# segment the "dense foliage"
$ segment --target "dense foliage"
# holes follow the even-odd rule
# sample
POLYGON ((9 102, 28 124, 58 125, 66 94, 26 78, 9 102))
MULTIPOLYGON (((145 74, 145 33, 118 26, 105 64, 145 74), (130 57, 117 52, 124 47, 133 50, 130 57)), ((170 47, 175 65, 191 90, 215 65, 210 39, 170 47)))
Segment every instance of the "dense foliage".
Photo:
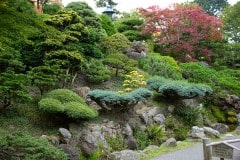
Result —
POLYGON ((182 77, 179 66, 178 67, 177 61, 175 61, 172 57, 168 56, 161 56, 160 54, 156 53, 151 53, 149 54, 143 58, 138 61, 138 66, 145 71, 152 75, 156 75, 161 76, 166 78, 177 79, 182 79, 182 77))
POLYGON ((39 108, 47 112, 54 113, 63 113, 67 115, 69 117, 75 119, 80 119, 78 118, 85 119, 90 119, 95 117, 98 115, 97 111, 89 107, 83 100, 83 99, 74 92, 70 90, 66 89, 55 89, 57 90, 53 90, 46 94, 39 102, 39 108))
POLYGON ((166 79, 162 77, 156 77, 158 76, 150 78, 147 82, 147 84, 149 88, 156 91, 164 96, 171 97, 175 97, 175 98, 179 97, 188 98, 192 98, 198 96, 204 96, 212 93, 212 91, 211 87, 208 86, 203 84, 190 83, 186 81, 182 80, 176 80, 166 79))
POLYGON ((212 1, 206 0, 195 0, 192 2, 197 3, 203 8, 205 12, 212 15, 216 15, 216 16, 220 14, 221 14, 222 10, 228 5, 228 1, 226 0, 210 0, 212 1))
POLYGON ((64 153, 64 152, 51 145, 48 141, 43 139, 39 139, 26 135, 21 134, 17 134, 15 135, 11 135, 1 136, 0 139, 0 155, 1 159, 21 159, 25 160, 34 159, 41 159, 45 160, 50 159, 67 160, 67 156, 64 153))
POLYGON ((207 84, 218 91, 221 90, 227 90, 235 94, 240 95, 240 84, 239 77, 240 73, 239 70, 234 70, 230 69, 218 71, 210 67, 206 67, 200 64, 201 63, 197 63, 191 62, 193 63, 182 63, 180 66, 184 77, 190 82, 199 83, 203 83, 207 84))
POLYGON ((221 20, 215 16, 211 16, 203 12, 203 10, 198 5, 192 4, 187 4, 185 5, 181 4, 176 4, 170 9, 162 9, 157 6, 153 6, 146 9, 141 9, 139 10, 142 15, 146 20, 142 31, 143 34, 151 34, 157 43, 163 44, 164 50, 174 57, 180 61, 195 61, 205 59, 203 60, 210 61, 211 59, 212 51, 202 42, 208 42, 221 40, 222 38, 221 32, 219 31, 223 26, 221 20))
POLYGON ((152 96, 152 93, 147 89, 143 88, 139 88, 139 89, 134 90, 131 92, 126 93, 122 94, 117 93, 117 92, 101 90, 96 90, 90 91, 87 95, 87 97, 92 99, 92 100, 96 102, 104 108, 109 110, 113 109, 114 110, 120 110, 125 109, 132 106, 136 104, 140 101, 142 101, 152 96))

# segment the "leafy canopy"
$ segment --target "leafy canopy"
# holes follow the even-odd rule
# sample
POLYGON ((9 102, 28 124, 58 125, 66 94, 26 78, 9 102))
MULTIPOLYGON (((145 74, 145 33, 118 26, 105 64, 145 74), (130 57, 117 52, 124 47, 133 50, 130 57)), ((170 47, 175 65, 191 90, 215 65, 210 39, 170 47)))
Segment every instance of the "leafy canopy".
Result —
POLYGON ((212 54, 211 49, 200 43, 203 41, 217 41, 222 39, 222 36, 220 30, 223 26, 221 20, 215 16, 211 16, 205 13, 198 5, 192 4, 182 5, 184 4, 175 4, 172 8, 162 9, 157 6, 153 6, 146 9, 139 9, 140 12, 145 20, 144 25, 142 31, 143 34, 151 34, 156 42, 163 45, 164 51, 170 53, 179 60, 184 61, 194 61, 202 59, 209 61, 212 54))

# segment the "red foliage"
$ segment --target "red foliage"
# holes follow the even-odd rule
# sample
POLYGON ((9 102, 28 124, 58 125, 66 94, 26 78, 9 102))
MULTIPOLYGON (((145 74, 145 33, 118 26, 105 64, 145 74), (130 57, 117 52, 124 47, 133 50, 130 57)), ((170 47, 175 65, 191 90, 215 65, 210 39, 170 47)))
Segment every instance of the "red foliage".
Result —
POLYGON ((201 7, 195 4, 185 5, 179 4, 175 4, 171 7, 166 9, 162 9, 157 6, 152 6, 146 9, 140 8, 139 11, 144 18, 145 18, 145 22, 142 29, 142 34, 151 34, 156 42, 164 45, 166 51, 173 53, 183 61, 195 61, 200 59, 200 57, 204 57, 206 60, 210 61, 212 51, 206 47, 201 44, 201 42, 217 41, 222 39, 222 35, 220 31, 223 27, 222 22, 218 17, 212 16, 205 13, 201 7))

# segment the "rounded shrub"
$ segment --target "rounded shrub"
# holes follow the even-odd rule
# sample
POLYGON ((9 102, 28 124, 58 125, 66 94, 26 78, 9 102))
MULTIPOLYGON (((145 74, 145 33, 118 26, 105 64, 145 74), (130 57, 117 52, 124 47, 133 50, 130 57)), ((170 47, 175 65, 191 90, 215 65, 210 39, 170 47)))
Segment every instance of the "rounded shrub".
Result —
POLYGON ((48 112, 62 112, 64 111, 64 107, 60 101, 56 99, 50 98, 43 98, 38 104, 40 109, 41 109, 48 112))
POLYGON ((177 80, 182 79, 182 75, 180 71, 180 69, 177 63, 172 57, 166 56, 161 56, 160 54, 156 53, 150 53, 145 57, 141 59, 140 59, 138 64, 140 68, 152 75, 156 75, 161 76, 167 78, 175 79, 177 80))
POLYGON ((1 153, 0 155, 1 159, 19 159, 28 160, 32 159, 39 160, 66 160, 68 159, 64 152, 53 146, 46 140, 42 139, 38 139, 24 134, 18 134, 14 135, 10 135, 2 136, 0 138, 0 147, 1 153))
POLYGON ((68 102, 70 103, 66 103, 64 104, 65 108, 65 111, 68 116, 75 119, 80 118, 86 119, 90 119, 98 116, 98 112, 95 110, 91 108, 86 105, 82 104, 78 102, 68 102))
POLYGON ((79 95, 72 91, 68 89, 56 89, 54 90, 53 90, 48 93, 47 93, 46 97, 49 98, 57 99, 58 100, 62 103, 72 102, 72 101, 76 102, 85 103, 84 101, 79 95))

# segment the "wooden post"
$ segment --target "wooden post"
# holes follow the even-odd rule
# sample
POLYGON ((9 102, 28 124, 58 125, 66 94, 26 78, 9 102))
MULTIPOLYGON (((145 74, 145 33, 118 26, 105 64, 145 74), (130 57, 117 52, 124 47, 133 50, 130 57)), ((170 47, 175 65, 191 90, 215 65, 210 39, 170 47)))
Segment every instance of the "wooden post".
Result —
POLYGON ((212 155, 211 146, 205 146, 210 143, 211 143, 210 139, 203 139, 203 150, 204 160, 212 160, 212 155))

